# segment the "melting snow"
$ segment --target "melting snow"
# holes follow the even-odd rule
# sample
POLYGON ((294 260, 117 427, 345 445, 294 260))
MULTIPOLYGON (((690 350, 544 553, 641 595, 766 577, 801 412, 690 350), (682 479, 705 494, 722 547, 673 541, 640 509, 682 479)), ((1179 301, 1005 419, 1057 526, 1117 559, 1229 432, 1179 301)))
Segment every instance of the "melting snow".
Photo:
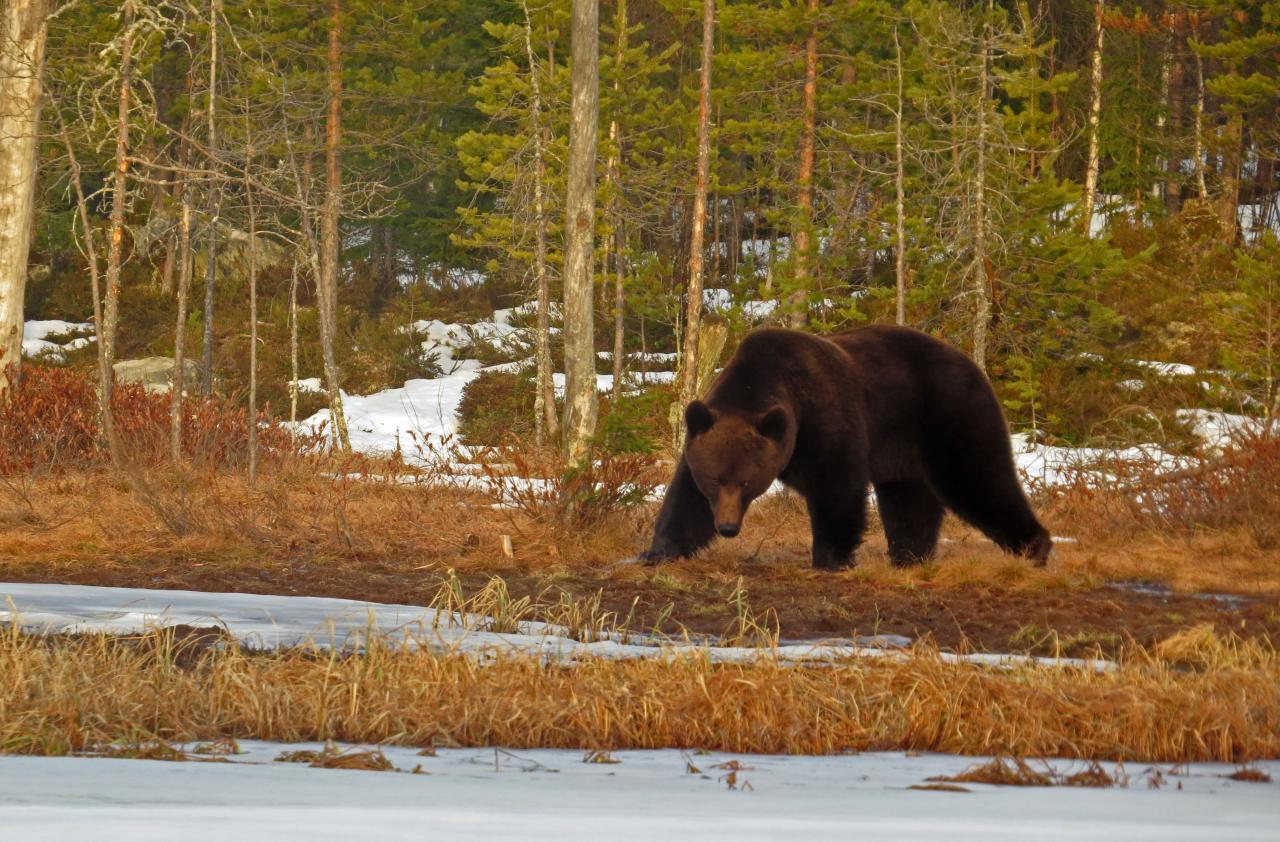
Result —
POLYGON ((60 320, 33 320, 24 322, 22 350, 23 355, 29 357, 43 356, 59 361, 63 359, 64 353, 84 347, 96 339, 92 336, 76 336, 76 334, 92 333, 94 328, 91 322, 79 323, 60 320), (62 344, 47 340, 48 336, 67 335, 75 337, 62 344))
MULTIPOLYGON (((42 633, 134 633, 151 628, 179 625, 222 629, 249 647, 271 649, 312 644, 319 646, 360 646, 370 634, 390 642, 479 656, 520 655, 567 663, 584 658, 620 659, 705 657, 717 662, 741 662, 774 657, 785 663, 824 663, 851 658, 896 657, 896 648, 911 642, 903 637, 888 635, 850 640, 790 642, 771 648, 714 645, 637 636, 584 642, 572 639, 565 628, 534 622, 520 623, 518 632, 488 632, 489 618, 437 611, 426 607, 327 598, 52 584, 0 583, 0 622, 17 623, 26 630, 42 633)), ((1002 667, 1033 663, 1092 669, 1110 669, 1107 662, 1065 658, 1058 659, 989 653, 954 655, 943 653, 944 660, 1002 667)))

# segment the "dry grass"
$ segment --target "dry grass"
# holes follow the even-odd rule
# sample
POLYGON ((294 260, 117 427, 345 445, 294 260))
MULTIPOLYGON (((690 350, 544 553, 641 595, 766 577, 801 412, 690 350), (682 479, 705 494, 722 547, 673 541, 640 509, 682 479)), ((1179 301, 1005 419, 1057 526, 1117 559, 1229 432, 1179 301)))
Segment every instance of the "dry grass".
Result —
MULTIPOLYGON (((198 583, 202 570, 241 571, 248 580, 284 568, 310 582, 342 577, 344 565, 378 565, 425 572, 552 573, 557 570, 599 572, 645 546, 655 507, 604 504, 592 510, 589 529, 557 514, 557 504, 529 493, 516 508, 494 506, 494 496, 468 490, 414 483, 415 476, 382 463, 356 458, 348 460, 288 460, 264 467, 258 484, 251 488, 240 475, 225 471, 177 473, 162 467, 146 473, 150 499, 141 499, 132 486, 106 470, 0 477, 0 578, 6 566, 62 572, 100 571, 108 583, 114 571, 146 566, 148 578, 184 577, 198 583), (506 556, 502 537, 509 537, 514 552, 506 556), (182 522, 181 535, 169 527, 182 522)), ((885 588, 954 588, 995 586, 1026 591, 1061 591, 1119 581, 1155 582, 1182 592, 1280 594, 1280 546, 1257 544, 1258 526, 1237 524, 1180 533, 1153 523, 1117 525, 1110 496, 1061 497, 1042 506, 1053 533, 1078 539, 1057 546, 1055 560, 1043 570, 1004 555, 974 531, 948 518, 936 562, 905 570, 890 566, 876 519, 856 569, 842 576, 885 588)), ((756 503, 738 540, 718 542, 700 557, 665 570, 733 577, 807 566, 809 528, 802 501, 790 494, 756 503)), ((634 579, 635 572, 621 569, 617 576, 634 579)))
POLYGON ((568 668, 514 656, 480 664, 473 658, 375 645, 361 657, 310 649, 252 656, 232 647, 208 646, 184 653, 171 634, 156 633, 132 640, 94 636, 53 641, 9 630, 0 641, 0 752, 60 755, 105 746, 245 739, 464 746, 555 747, 588 751, 677 747, 739 752, 820 754, 857 750, 922 750, 1021 757, 1051 756, 1171 762, 1214 760, 1240 762, 1280 756, 1280 658, 1272 647, 1228 638, 1204 640, 1197 666, 1167 661, 1154 651, 1134 648, 1110 671, 1034 666, 1000 669, 948 663, 924 645, 900 659, 845 662, 821 668, 795 668, 772 662, 718 666, 699 656, 664 661, 584 661, 568 668))
POLYGON ((975 765, 956 775, 931 777, 929 781, 939 783, 978 783, 1005 786, 1024 786, 1045 787, 1054 786, 1104 788, 1128 785, 1128 778, 1121 767, 1111 774, 1095 760, 1091 760, 1082 770, 1061 772, 1043 762, 1038 769, 1023 758, 997 757, 986 763, 975 765))
POLYGON ((279 762, 298 763, 306 764, 314 768, 339 769, 349 769, 371 771, 394 771, 395 767, 381 750, 341 749, 331 743, 327 743, 322 750, 296 750, 282 753, 274 759, 279 762))

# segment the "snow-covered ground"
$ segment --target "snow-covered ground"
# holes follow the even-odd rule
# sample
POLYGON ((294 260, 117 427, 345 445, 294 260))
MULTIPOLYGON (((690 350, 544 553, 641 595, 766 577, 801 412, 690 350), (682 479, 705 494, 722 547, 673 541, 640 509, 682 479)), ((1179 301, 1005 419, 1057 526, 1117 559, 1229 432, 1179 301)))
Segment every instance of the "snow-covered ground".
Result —
MULTIPOLYGON (((818 757, 691 754, 674 750, 617 752, 610 763, 586 763, 582 752, 562 750, 439 749, 436 756, 420 756, 412 747, 382 749, 399 772, 322 769, 274 760, 284 751, 321 747, 245 741, 230 762, 181 762, 73 757, 0 756, 0 824, 6 838, 25 842, 187 840, 377 839, 646 840, 662 839, 805 840, 904 839, 954 842, 1004 840, 1274 840, 1280 821, 1280 785, 1227 780, 1234 767, 1207 763, 1161 772, 1166 783, 1152 789, 1147 765, 1127 766, 1128 786, 1102 789, 1001 787, 963 783, 965 792, 918 790, 932 776, 955 775, 984 758, 887 753, 818 757)), ((1057 772, 1083 769, 1081 762, 1050 761, 1057 772)), ((1275 777, 1280 764, 1262 764, 1275 777)))
POLYGON ((66 351, 76 350, 87 345, 95 339, 87 335, 93 332, 93 323, 81 323, 58 320, 33 320, 24 322, 22 349, 23 355, 29 357, 43 357, 55 360, 62 360, 66 351), (67 342, 60 344, 49 340, 51 336, 66 336, 71 337, 67 342))
MULTIPOLYGON (((620 659, 705 657, 717 662, 741 662, 773 657, 784 663, 826 663, 852 658, 896 657, 910 640, 893 634, 847 640, 789 643, 770 648, 713 645, 702 642, 672 641, 639 636, 624 641, 617 635, 586 643, 571 638, 567 629, 536 622, 520 622, 518 633, 491 632, 488 617, 439 612, 427 607, 329 598, 52 584, 0 583, 0 623, 17 623, 26 630, 41 633, 133 633, 160 627, 181 626, 219 628, 250 647, 270 649, 301 645, 356 647, 372 635, 393 645, 423 646, 439 651, 490 657, 498 655, 520 655, 567 663, 586 658, 620 659)), ((984 653, 944 655, 944 659, 1000 667, 1031 663, 1108 670, 1107 662, 984 653)))

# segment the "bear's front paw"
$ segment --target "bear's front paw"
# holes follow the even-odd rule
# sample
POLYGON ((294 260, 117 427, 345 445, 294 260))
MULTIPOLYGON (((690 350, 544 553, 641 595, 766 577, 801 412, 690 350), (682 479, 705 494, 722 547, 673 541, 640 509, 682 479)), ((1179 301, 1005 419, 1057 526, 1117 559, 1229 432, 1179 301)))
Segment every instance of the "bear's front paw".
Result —
POLYGON ((843 570, 853 566, 853 553, 842 553, 823 547, 814 547, 812 565, 814 569, 833 572, 843 570))
POLYGON ((673 551, 661 548, 652 548, 638 554, 635 559, 646 566, 656 566, 662 563, 678 558, 680 554, 673 551))

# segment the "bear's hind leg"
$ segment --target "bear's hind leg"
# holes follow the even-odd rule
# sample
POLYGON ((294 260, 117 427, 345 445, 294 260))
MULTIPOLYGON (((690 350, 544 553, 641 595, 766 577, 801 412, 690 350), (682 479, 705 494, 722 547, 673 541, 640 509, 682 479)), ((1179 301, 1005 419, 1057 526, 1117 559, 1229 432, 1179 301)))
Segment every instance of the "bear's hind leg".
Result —
POLYGON ((1040 567, 1045 564, 1052 549, 1051 537, 1035 516, 1011 465, 989 469, 984 478, 985 486, 968 483, 966 477, 984 477, 981 472, 959 473, 936 478, 937 488, 946 506, 960 518, 978 529, 1006 552, 1030 558, 1040 567))
POLYGON ((874 484, 877 506, 887 538, 889 555, 893 564, 900 567, 916 564, 931 557, 934 552, 944 512, 943 504, 924 481, 901 481, 874 484))

